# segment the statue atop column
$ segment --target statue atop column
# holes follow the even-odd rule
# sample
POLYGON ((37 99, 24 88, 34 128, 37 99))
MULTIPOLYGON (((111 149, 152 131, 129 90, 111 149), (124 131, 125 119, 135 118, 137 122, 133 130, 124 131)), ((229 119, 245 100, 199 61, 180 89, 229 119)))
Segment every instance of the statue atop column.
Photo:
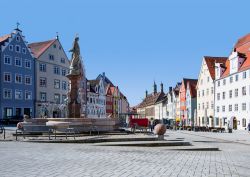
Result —
POLYGON ((70 71, 68 75, 66 76, 69 78, 70 82, 70 90, 68 94, 68 108, 69 118, 76 118, 85 117, 85 112, 86 96, 86 86, 85 81, 86 81, 84 69, 82 65, 79 44, 78 45, 79 38, 77 35, 74 40, 73 47, 70 51, 72 54, 71 62, 70 67, 70 71))
POLYGON ((72 58, 70 68, 70 75, 81 75, 82 73, 82 66, 81 62, 80 49, 78 42, 80 37, 76 36, 73 44, 73 48, 69 51, 72 52, 72 58))

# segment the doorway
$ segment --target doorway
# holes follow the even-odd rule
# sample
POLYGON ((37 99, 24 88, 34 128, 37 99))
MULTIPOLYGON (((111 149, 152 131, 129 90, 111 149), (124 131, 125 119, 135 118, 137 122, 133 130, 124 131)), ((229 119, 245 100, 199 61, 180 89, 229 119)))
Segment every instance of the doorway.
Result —
POLYGON ((233 129, 236 130, 237 130, 237 118, 235 116, 233 119, 233 129))

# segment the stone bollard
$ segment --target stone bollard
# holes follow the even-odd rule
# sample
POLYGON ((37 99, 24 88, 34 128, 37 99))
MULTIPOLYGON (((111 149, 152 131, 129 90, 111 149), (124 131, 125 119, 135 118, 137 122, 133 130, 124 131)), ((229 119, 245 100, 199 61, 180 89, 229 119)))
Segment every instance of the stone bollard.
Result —
POLYGON ((158 140, 164 140, 164 135, 166 132, 166 126, 163 124, 157 124, 154 129, 154 134, 158 135, 158 140))

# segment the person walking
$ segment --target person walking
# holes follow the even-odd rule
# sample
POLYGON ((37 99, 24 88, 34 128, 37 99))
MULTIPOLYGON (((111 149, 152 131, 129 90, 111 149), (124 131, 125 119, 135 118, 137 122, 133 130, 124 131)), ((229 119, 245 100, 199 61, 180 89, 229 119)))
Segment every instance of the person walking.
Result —
POLYGON ((250 123, 248 123, 248 128, 247 126, 248 130, 248 133, 250 133, 250 123))

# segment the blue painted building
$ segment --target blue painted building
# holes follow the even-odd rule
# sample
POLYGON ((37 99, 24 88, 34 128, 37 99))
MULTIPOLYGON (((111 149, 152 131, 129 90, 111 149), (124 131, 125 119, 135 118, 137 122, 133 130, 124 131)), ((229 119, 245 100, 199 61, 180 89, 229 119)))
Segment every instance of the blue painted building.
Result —
POLYGON ((35 61, 32 55, 30 50, 27 46, 27 42, 26 42, 21 30, 17 28, 10 34, 0 37, 0 100, 0 119, 7 118, 21 118, 24 114, 34 117, 35 86, 35 61))

